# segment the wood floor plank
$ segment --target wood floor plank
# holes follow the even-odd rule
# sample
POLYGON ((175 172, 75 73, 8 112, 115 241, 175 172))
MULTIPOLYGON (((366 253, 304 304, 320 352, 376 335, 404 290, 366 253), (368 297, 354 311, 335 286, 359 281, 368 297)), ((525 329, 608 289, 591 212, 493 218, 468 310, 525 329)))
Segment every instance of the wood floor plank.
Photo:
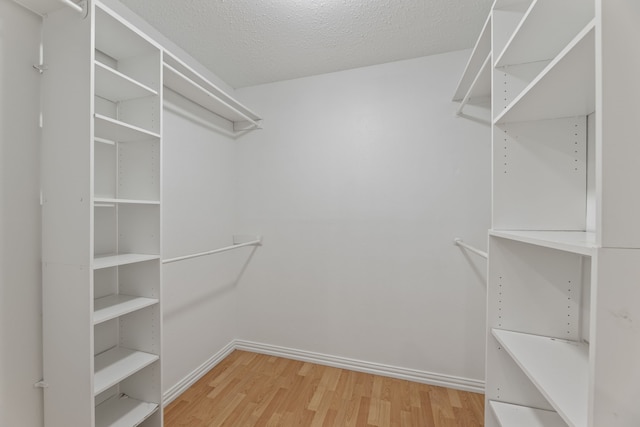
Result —
POLYGON ((243 351, 234 351, 191 387, 166 407, 164 421, 165 427, 296 427, 483 427, 484 395, 395 379, 243 351))

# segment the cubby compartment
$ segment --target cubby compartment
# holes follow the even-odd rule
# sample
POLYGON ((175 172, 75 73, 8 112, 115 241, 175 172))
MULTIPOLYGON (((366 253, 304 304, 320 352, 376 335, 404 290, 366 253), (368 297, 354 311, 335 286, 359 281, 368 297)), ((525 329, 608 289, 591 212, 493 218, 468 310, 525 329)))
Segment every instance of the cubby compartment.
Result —
POLYGON ((94 216, 95 223, 94 240, 94 254, 97 259, 108 255, 131 254, 159 255, 160 251, 159 221, 160 213, 158 205, 130 203, 113 203, 113 204, 96 206, 94 216))
POLYGON ((116 18, 101 8, 95 8, 95 62, 117 72, 157 93, 161 89, 160 66, 160 48, 139 32, 123 21, 116 18))
MULTIPOLYGON (((100 96, 96 92, 95 107, 96 116, 98 120, 109 120, 127 126, 138 128, 150 134, 159 134, 160 128, 160 123, 159 98, 156 96, 148 96, 129 99, 120 99, 120 96, 126 97, 126 94, 114 96, 110 98, 105 96, 100 96)), ((118 140, 118 135, 111 136, 105 135, 106 138, 118 140)), ((97 80, 95 84, 100 84, 97 80)))
MULTIPOLYGON (((155 360, 159 354, 160 331, 158 321, 160 315, 157 304, 154 304, 99 323, 94 326, 94 350, 96 358, 98 358, 114 349, 123 349, 111 353, 122 353, 123 357, 132 351, 136 351, 156 356, 149 358, 142 357, 138 360, 155 360)), ((106 380, 101 383, 96 382, 96 394, 100 393, 113 385, 106 380)), ((96 372, 99 366, 96 362, 96 372)))
POLYGON ((581 254, 527 243, 503 237, 490 236, 490 251, 493 261, 489 269, 489 281, 493 284, 488 290, 488 322, 491 327, 506 330, 570 340, 581 341, 585 338, 583 334, 582 307, 589 299, 589 295, 584 293, 584 264, 591 264, 591 258, 581 254))
POLYGON ((111 143, 97 140, 95 144, 94 159, 94 202, 101 204, 118 203, 159 203, 160 195, 160 169, 161 165, 160 150, 160 143, 158 139, 151 139, 122 143, 111 143))
POLYGON ((506 230, 574 230, 582 231, 586 230, 587 178, 587 117, 574 117, 549 120, 505 124, 494 127, 493 138, 493 229, 506 230))
POLYGON ((149 261, 129 264, 96 270, 94 272, 94 311, 93 318, 96 325, 125 315, 144 308, 158 304, 160 295, 158 260, 149 261))

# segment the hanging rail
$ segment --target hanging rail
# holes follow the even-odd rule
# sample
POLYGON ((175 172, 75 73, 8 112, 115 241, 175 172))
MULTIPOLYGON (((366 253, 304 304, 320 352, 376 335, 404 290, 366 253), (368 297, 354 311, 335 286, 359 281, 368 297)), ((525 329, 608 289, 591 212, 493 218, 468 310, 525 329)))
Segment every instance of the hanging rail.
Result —
POLYGON ((62 3, 72 8, 78 12, 84 14, 85 12, 83 6, 70 0, 58 0, 62 3))
POLYGON ((209 251, 194 254, 178 257, 163 260, 162 263, 165 264, 188 259, 204 256, 215 254, 239 248, 249 246, 262 246, 262 239, 263 238, 259 237, 255 240, 243 243, 234 244, 230 246, 225 247, 209 251))
POLYGON ((488 256, 487 252, 482 251, 467 244, 460 238, 454 238, 454 244, 470 251, 488 260, 488 256))

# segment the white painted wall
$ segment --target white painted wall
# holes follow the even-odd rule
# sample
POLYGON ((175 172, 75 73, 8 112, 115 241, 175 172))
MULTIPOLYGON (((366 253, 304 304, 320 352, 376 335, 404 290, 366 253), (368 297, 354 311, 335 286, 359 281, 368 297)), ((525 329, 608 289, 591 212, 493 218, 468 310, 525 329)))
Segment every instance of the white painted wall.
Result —
POLYGON ((469 258, 451 242, 455 235, 485 250, 490 208, 490 127, 453 116, 457 105, 449 101, 469 53, 464 51, 237 90, 236 95, 264 116, 264 129, 238 140, 238 191, 237 229, 264 235, 264 246, 259 249, 239 286, 239 339, 476 380, 484 380, 485 261, 472 254, 469 258))
POLYGON ((39 175, 40 162, 39 149, 40 132, 38 127, 40 94, 40 79, 37 71, 31 65, 39 63, 40 18, 11 2, 0 0, 0 426, 38 426, 42 424, 42 390, 33 386, 42 377, 42 326, 41 303, 39 175))
MULTIPOLYGON (((235 145, 232 139, 166 109, 164 115, 163 160, 163 198, 162 202, 163 260, 206 251, 231 245, 234 228, 235 193, 234 182, 235 145)), ((163 379, 165 392, 174 387, 226 346, 237 336, 236 322, 236 284, 246 260, 246 252, 235 251, 166 264, 163 265, 163 379)), ((181 102, 180 106, 193 114, 206 115, 203 110, 193 104, 181 102)))

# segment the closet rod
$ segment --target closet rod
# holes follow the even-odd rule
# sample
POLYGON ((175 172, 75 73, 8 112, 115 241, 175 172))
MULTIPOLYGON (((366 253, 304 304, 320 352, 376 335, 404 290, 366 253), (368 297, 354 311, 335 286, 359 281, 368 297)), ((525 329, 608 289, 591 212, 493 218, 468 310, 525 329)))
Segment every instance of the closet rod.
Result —
POLYGON ((62 3, 72 8, 78 12, 84 14, 84 9, 80 4, 76 3, 71 0, 58 0, 62 3))
POLYGON ((209 251, 194 254, 178 257, 167 259, 162 261, 163 264, 194 258, 223 252, 243 247, 250 246, 262 246, 262 238, 257 238, 259 239, 243 243, 235 244, 225 247, 209 251))
POLYGON ((454 244, 470 251, 488 260, 488 256, 487 252, 482 251, 467 244, 463 242, 464 241, 460 238, 455 238, 454 240, 454 244))

